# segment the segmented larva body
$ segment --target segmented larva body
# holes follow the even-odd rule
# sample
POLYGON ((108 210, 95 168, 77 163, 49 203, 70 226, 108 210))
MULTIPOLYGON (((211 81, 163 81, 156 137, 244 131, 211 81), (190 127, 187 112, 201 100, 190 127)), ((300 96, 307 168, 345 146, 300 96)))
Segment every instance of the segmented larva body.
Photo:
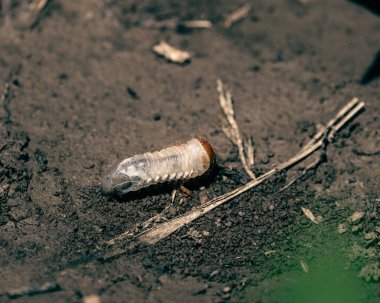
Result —
POLYGON ((194 138, 183 144, 173 146, 151 153, 150 152, 133 156, 122 161, 110 174, 105 177, 102 186, 104 192, 122 195, 132 191, 136 191, 154 184, 168 181, 188 179, 202 175, 209 169, 214 159, 214 151, 210 144, 203 138, 194 138))

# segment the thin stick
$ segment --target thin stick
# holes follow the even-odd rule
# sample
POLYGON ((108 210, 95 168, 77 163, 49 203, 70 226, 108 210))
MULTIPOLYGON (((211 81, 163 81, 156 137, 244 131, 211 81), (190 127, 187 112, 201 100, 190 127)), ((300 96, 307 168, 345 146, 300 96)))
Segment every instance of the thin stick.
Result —
MULTIPOLYGON (((337 132, 342 128, 357 114, 364 108, 364 103, 363 101, 349 111, 340 111, 336 117, 328 123, 324 130, 320 139, 316 142, 312 144, 307 143, 308 148, 303 150, 294 157, 272 169, 254 180, 230 192, 210 200, 208 203, 201 207, 188 212, 183 215, 158 225, 151 229, 143 232, 136 237, 141 241, 150 244, 154 244, 168 236, 184 226, 204 215, 213 209, 241 194, 257 186, 272 176, 279 172, 290 168, 306 158, 323 146, 323 134, 330 132, 337 132), (335 126, 333 130, 331 128, 335 126)), ((332 136, 328 136, 327 140, 331 140, 332 136)), ((310 141, 314 142, 314 138, 310 141)))
POLYGON ((247 17, 251 9, 252 8, 250 4, 247 3, 242 6, 227 16, 225 20, 223 25, 225 28, 229 28, 235 23, 247 17))
POLYGON ((335 123, 336 123, 357 105, 359 102, 358 98, 354 98, 349 102, 338 112, 336 116, 327 123, 324 129, 322 129, 316 134, 314 136, 301 150, 299 153, 301 153, 306 150, 312 145, 316 142, 323 137, 324 134, 326 129, 330 128, 335 123))
POLYGON ((219 95, 219 99, 220 105, 224 113, 229 124, 230 128, 226 129, 223 129, 225 133, 235 144, 238 148, 239 156, 245 170, 251 179, 255 179, 256 177, 255 175, 248 165, 247 160, 245 156, 244 151, 243 141, 241 137, 238 125, 235 119, 235 114, 232 100, 232 96, 230 92, 224 88, 223 82, 219 78, 217 81, 217 91, 219 95))
POLYGON ((213 25, 211 21, 207 20, 192 20, 180 21, 176 18, 171 18, 173 19, 168 19, 160 21, 152 20, 148 20, 142 23, 142 27, 150 29, 168 29, 175 30, 180 28, 191 29, 208 29, 212 28, 213 25))
POLYGON ((254 154, 254 149, 252 139, 250 136, 247 141, 246 139, 245 145, 246 149, 246 153, 248 164, 251 168, 255 163, 254 154))
POLYGON ((51 0, 34 0, 29 6, 32 16, 31 17, 30 25, 29 25, 31 29, 35 28, 41 21, 41 20, 44 16, 46 12, 46 10, 51 0))
POLYGON ((358 104, 343 118, 341 120, 338 124, 332 127, 333 132, 331 132, 329 140, 331 140, 334 134, 340 129, 354 117, 364 108, 365 104, 364 102, 361 102, 358 104))
POLYGON ((280 189, 277 193, 280 193, 284 191, 290 187, 307 174, 309 171, 314 170, 316 169, 318 165, 319 165, 323 162, 321 157, 317 157, 319 158, 317 159, 310 164, 304 169, 303 170, 300 175, 295 178, 286 185, 280 189))
POLYGON ((211 22, 208 20, 187 20, 189 21, 184 21, 178 24, 184 26, 187 28, 202 29, 208 29, 212 27, 212 22, 211 22))

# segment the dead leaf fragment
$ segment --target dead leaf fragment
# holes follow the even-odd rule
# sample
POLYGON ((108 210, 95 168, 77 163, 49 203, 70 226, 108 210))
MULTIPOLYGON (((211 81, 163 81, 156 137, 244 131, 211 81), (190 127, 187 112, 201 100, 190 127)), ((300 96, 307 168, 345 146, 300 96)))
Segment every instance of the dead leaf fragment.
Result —
POLYGON ((355 212, 351 215, 350 220, 353 224, 354 223, 362 219, 363 218, 365 213, 363 212, 355 212))
POLYGON ((305 273, 309 273, 309 267, 307 263, 301 260, 300 259, 300 264, 302 269, 305 273))
POLYGON ((191 54, 188 52, 180 50, 171 46, 167 43, 165 41, 161 41, 161 42, 154 46, 153 50, 156 55, 164 57, 166 59, 171 62, 181 64, 185 63, 191 60, 191 54))
POLYGON ((305 216, 311 221, 316 224, 318 224, 318 222, 315 217, 313 213, 308 209, 303 207, 301 207, 302 210, 305 216))

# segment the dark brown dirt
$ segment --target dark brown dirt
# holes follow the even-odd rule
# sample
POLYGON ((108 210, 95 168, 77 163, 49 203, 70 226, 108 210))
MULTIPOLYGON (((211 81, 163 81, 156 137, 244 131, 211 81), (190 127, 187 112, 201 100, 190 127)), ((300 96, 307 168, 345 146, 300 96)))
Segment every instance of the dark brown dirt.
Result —
POLYGON ((9 84, 9 96, 2 102, 0 112, 0 302, 82 302, 85 295, 98 294, 103 302, 219 302, 224 301, 275 302, 305 302, 299 289, 316 298, 324 291, 313 292, 303 284, 306 275, 315 286, 314 273, 326 267, 335 269, 334 275, 322 270, 321 276, 336 276, 335 281, 349 281, 357 292, 350 297, 351 302, 378 302, 380 290, 375 281, 380 271, 373 270, 363 279, 356 277, 366 266, 378 264, 379 190, 380 121, 379 80, 375 77, 364 86, 360 81, 380 48, 380 18, 364 8, 348 1, 254 1, 251 16, 227 30, 220 26, 224 16, 244 2, 220 1, 50 1, 42 15, 33 15, 26 1, 0 1, 0 67, 1 89, 9 84), (279 176, 217 209, 154 246, 137 246, 120 255, 105 260, 98 257, 126 248, 127 243, 108 249, 102 243, 159 213, 170 203, 173 184, 153 188, 119 199, 104 196, 100 190, 100 182, 111 166, 126 157, 141 152, 150 151, 199 135, 207 137, 216 150, 218 165, 209 176, 188 184, 194 193, 179 206, 179 198, 167 216, 172 217, 199 204, 200 195, 211 198, 235 188, 248 180, 240 164, 237 151, 221 131, 222 112, 217 104, 216 78, 221 78, 234 92, 237 119, 244 134, 254 137, 258 174, 291 157, 309 137, 343 105, 356 95, 366 102, 366 111, 339 135, 335 143, 329 146, 327 161, 287 190, 278 194, 279 189, 295 176, 294 172, 279 176), (149 29, 144 25, 149 21, 175 18, 182 20, 205 18, 216 24, 213 29, 189 31, 149 29), (193 62, 184 66, 171 64, 153 54, 151 48, 160 38, 192 52, 193 62), (57 283, 60 288, 48 293, 31 296, 10 296, 9 292, 24 288, 37 288, 46 283, 57 283), (307 207, 324 219, 316 226, 304 217, 300 207, 307 207), (364 211, 364 218, 353 225, 347 221, 354 211, 364 211), (342 235, 337 232, 338 224, 345 224, 349 230, 342 235), (303 272, 299 261, 309 264, 310 275, 303 272), (375 239, 368 239, 371 232, 375 233, 375 239))

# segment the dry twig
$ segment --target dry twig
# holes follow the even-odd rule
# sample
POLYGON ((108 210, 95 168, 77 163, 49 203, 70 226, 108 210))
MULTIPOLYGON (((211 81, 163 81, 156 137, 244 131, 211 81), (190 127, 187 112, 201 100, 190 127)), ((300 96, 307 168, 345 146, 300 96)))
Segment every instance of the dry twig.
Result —
POLYGON ((208 29, 213 27, 212 22, 208 20, 194 20, 180 21, 176 18, 171 18, 173 19, 159 20, 161 21, 155 20, 149 20, 145 21, 142 25, 144 28, 153 29, 168 29, 172 30, 187 29, 191 30, 192 29, 208 29))
MULTIPOLYGON (((339 131, 356 115, 364 108, 365 103, 354 99, 341 110, 333 119, 328 122, 319 135, 312 138, 310 142, 306 144, 307 148, 302 148, 301 151, 292 158, 285 162, 273 168, 264 174, 242 186, 232 191, 217 197, 211 200, 207 203, 180 216, 158 225, 137 235, 136 236, 138 240, 149 244, 153 244, 165 238, 179 229, 208 213, 210 211, 217 207, 264 182, 274 175, 282 171, 289 169, 309 156, 322 147, 325 134, 329 134, 327 140, 332 140, 335 133, 339 131)), ((120 240, 126 237, 119 236, 115 239, 120 240)), ((115 243, 114 238, 108 242, 115 243)))
MULTIPOLYGON (((233 105, 232 96, 229 90, 225 89, 222 81, 219 78, 217 81, 217 91, 219 95, 219 99, 220 105, 224 113, 229 124, 229 128, 223 128, 224 132, 227 136, 238 148, 239 156, 245 170, 251 179, 257 178, 251 169, 248 164, 244 151, 243 141, 241 137, 238 125, 235 119, 235 114, 233 105)), ((253 154, 253 147, 251 144, 250 151, 246 154, 253 154)))
POLYGON ((29 25, 31 29, 35 28, 38 25, 45 14, 47 7, 51 1, 52 0, 34 0, 29 6, 28 10, 30 11, 26 12, 24 18, 25 18, 24 23, 25 21, 27 25, 29 25))
POLYGON ((30 5, 30 9, 38 13, 40 13, 46 6, 48 4, 48 0, 37 0, 33 1, 30 5))
POLYGON ((207 20, 189 20, 187 21, 179 22, 177 26, 182 26, 186 28, 193 29, 208 29, 212 27, 212 25, 211 21, 207 20))
POLYGON ((245 143, 246 151, 247 160, 249 167, 250 167, 254 166, 255 162, 254 157, 254 151, 253 144, 251 136, 245 143))
POLYGON ((223 24, 225 28, 229 28, 235 23, 247 17, 251 9, 252 8, 250 4, 247 3, 242 6, 227 16, 223 24))

